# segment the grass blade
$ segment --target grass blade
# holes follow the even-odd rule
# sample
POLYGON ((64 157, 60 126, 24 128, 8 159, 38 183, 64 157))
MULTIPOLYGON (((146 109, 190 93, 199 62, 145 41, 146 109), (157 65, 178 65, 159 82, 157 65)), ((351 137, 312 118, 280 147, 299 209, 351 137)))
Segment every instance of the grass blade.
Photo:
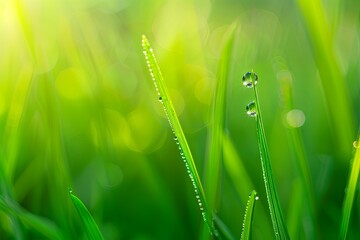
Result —
POLYGON ((355 128, 352 104, 349 98, 348 89, 346 89, 346 83, 336 58, 336 54, 333 50, 334 39, 332 35, 329 27, 326 21, 325 10, 321 0, 297 0, 299 11, 302 14, 307 26, 310 40, 313 46, 313 50, 317 67, 320 74, 326 100, 331 118, 330 118, 334 131, 334 138, 336 146, 336 150, 340 153, 341 158, 348 160, 350 149, 347 143, 353 139, 353 133, 355 128))
MULTIPOLYGON (((360 147, 357 146, 356 153, 355 151, 355 156, 351 165, 349 178, 348 181, 347 188, 343 205, 342 213, 342 217, 340 229, 340 234, 339 239, 345 240, 346 238, 351 212, 357 185, 358 181, 358 177, 360 169, 360 147)), ((357 142, 358 144, 360 141, 360 137, 357 142)))
POLYGON ((104 238, 103 237, 95 221, 86 207, 80 199, 73 194, 72 193, 70 189, 70 197, 80 217, 83 224, 84 229, 88 237, 88 239, 93 240, 101 240, 104 238))
POLYGON ((287 231, 285 223, 281 209, 279 200, 277 194, 277 192, 272 170, 265 134, 265 133, 261 116, 261 112, 259 104, 258 96, 256 88, 256 84, 254 84, 255 105, 256 111, 255 113, 256 127, 259 147, 261 163, 263 174, 265 186, 269 208, 276 239, 289 239, 288 231, 287 231))
POLYGON ((181 126, 177 116, 173 105, 170 99, 165 83, 156 59, 152 49, 146 37, 143 34, 142 38, 142 42, 143 52, 145 56, 146 61, 160 101, 162 102, 168 120, 171 128, 174 134, 174 138, 177 144, 182 158, 184 162, 195 192, 196 198, 198 202, 203 220, 206 224, 212 234, 216 236, 217 232, 214 227, 213 222, 213 218, 212 213, 207 204, 204 192, 196 167, 189 147, 181 126))
POLYGON ((213 97, 212 121, 209 133, 208 151, 208 160, 206 165, 205 182, 205 189, 209 206, 212 211, 216 211, 217 198, 218 194, 220 169, 223 153, 223 138, 225 125, 226 105, 226 96, 228 83, 230 63, 233 46, 236 24, 232 24, 228 29, 229 35, 226 41, 220 58, 217 75, 217 82, 214 99, 213 97))
POLYGON ((33 231, 49 239, 64 239, 63 235, 59 228, 51 222, 41 217, 32 214, 23 209, 16 203, 0 195, 0 210, 11 216, 15 217, 19 220, 26 226, 33 231))
POLYGON ((243 224, 242 229, 241 240, 246 240, 250 239, 251 231, 251 226, 253 217, 253 213, 255 205, 256 200, 258 200, 257 193, 254 189, 250 194, 248 199, 245 211, 243 224))

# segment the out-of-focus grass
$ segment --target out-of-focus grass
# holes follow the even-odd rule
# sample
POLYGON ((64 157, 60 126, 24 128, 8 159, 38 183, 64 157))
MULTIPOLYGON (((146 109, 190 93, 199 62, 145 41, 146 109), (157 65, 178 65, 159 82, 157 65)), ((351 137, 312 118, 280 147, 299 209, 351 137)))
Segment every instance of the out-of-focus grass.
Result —
POLYGON ((295 108, 294 105, 292 89, 292 76, 284 59, 278 58, 276 66, 274 66, 276 72, 281 73, 276 77, 280 82, 280 97, 283 108, 283 120, 288 128, 288 137, 290 145, 293 150, 295 158, 295 165, 300 181, 294 181, 294 190, 292 193, 292 200, 294 203, 293 209, 289 212, 301 214, 304 216, 299 216, 289 220, 289 224, 296 227, 292 227, 293 231, 293 235, 299 235, 299 232, 304 231, 307 239, 315 239, 316 234, 315 231, 317 223, 317 217, 315 213, 315 205, 314 188, 309 166, 309 161, 305 150, 303 138, 300 128, 304 124, 305 118, 304 113, 300 110, 295 108), (305 226, 300 227, 299 223, 301 218, 307 219, 307 223, 300 223, 305 226), (300 199, 303 199, 304 194, 305 200, 303 204, 300 199), (304 209, 304 211, 295 211, 298 210, 304 209), (298 189, 303 187, 303 190, 298 189))
POLYGON ((334 139, 337 143, 338 146, 337 151, 343 157, 349 157, 349 145, 347 144, 354 136, 354 124, 353 115, 351 111, 352 108, 348 93, 347 84, 345 81, 332 46, 334 41, 330 29, 328 22, 325 15, 324 8, 320 0, 298 0, 299 10, 302 14, 309 32, 309 40, 311 41, 316 62, 322 83, 323 90, 328 108, 329 114, 329 119, 332 124, 332 130, 334 135, 334 139))
MULTIPOLYGON (((295 186, 302 188, 300 196, 306 196, 306 186, 299 182, 293 147, 287 140, 287 124, 282 122, 283 105, 277 100, 280 86, 276 78, 283 73, 272 68, 279 56, 285 59, 292 76, 292 90, 295 107, 304 113, 305 123, 300 128, 314 189, 314 211, 321 220, 315 228, 319 238, 328 239, 339 234, 341 210, 351 152, 351 146, 360 117, 359 103, 359 4, 357 0, 341 1, 316 1, 317 7, 310 11, 286 0, 268 1, 137 1, 94 0, 64 1, 2 1, 0 8, 0 155, 2 177, 0 194, 34 215, 48 219, 68 236, 75 238, 81 236, 81 223, 74 212, 68 196, 68 187, 73 186, 84 203, 92 212, 106 239, 194 239, 200 236, 201 218, 192 194, 192 186, 183 183, 186 177, 170 132, 161 107, 153 95, 139 41, 143 32, 152 40, 174 104, 202 179, 204 173, 212 100, 216 84, 216 75, 224 34, 235 19, 240 25, 235 34, 234 51, 230 61, 232 65, 229 81, 225 126, 232 145, 223 144, 226 157, 219 190, 217 214, 236 238, 240 237, 242 216, 246 203, 243 198, 254 188, 262 200, 265 196, 252 121, 243 110, 251 94, 240 86, 242 73, 253 67, 264 79, 259 90, 262 101, 263 120, 284 215, 293 218, 294 227, 298 223, 305 228, 307 221, 304 214, 294 212, 293 208, 305 204, 292 199, 295 186), (328 31, 320 25, 324 22, 330 26, 328 31), (235 151, 230 151, 229 146, 236 146, 235 151), (313 16, 322 16, 319 22, 313 16)), ((2 239, 11 239, 15 236, 30 238, 39 234, 1 210, 0 215, 0 235, 2 239)), ((263 201, 258 201, 253 220, 253 239, 265 239, 271 234, 268 214, 263 201)), ((357 202, 349 222, 348 237, 359 236, 357 202)))
MULTIPOLYGON (((57 227, 50 221, 34 215, 26 211, 10 200, 4 197, 0 197, 0 209, 9 216, 15 217, 22 222, 25 226, 38 234, 43 237, 51 239, 64 239, 64 235, 61 230, 57 227)), ((23 238, 24 234, 22 232, 20 235, 14 234, 17 238, 23 238)), ((16 231, 25 231, 19 229, 16 231)))
POLYGON ((235 30, 236 30, 236 24, 234 23, 229 27, 228 31, 220 58, 218 66, 216 79, 217 81, 214 95, 212 103, 211 119, 210 123, 208 146, 209 151, 207 155, 208 157, 206 161, 205 174, 205 187, 208 198, 209 206, 212 211, 216 211, 218 205, 219 187, 221 184, 221 176, 220 172, 222 167, 223 153, 223 139, 225 127, 226 112, 226 104, 228 89, 228 85, 231 66, 231 61, 233 50, 235 30))

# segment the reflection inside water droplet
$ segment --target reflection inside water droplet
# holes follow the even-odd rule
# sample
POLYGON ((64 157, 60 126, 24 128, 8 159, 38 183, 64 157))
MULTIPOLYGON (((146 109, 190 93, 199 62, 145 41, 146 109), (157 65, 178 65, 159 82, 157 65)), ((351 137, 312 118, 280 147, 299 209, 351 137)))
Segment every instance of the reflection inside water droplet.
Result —
POLYGON ((256 109, 256 105, 254 101, 250 102, 246 107, 247 115, 253 117, 255 117, 257 114, 256 109))
POLYGON ((244 86, 248 88, 252 88, 253 86, 257 84, 258 80, 258 77, 256 73, 252 72, 248 72, 244 74, 242 80, 244 86))
POLYGON ((356 150, 359 146, 359 145, 358 141, 354 141, 353 144, 353 146, 356 150))

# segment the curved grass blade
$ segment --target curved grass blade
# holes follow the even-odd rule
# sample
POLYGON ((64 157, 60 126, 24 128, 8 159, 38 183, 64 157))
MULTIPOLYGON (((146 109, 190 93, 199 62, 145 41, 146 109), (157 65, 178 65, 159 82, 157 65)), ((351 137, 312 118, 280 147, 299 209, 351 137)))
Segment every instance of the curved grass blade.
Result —
POLYGON ((279 200, 277 194, 276 186, 274 181, 272 169, 266 140, 265 133, 261 116, 261 112, 256 88, 256 85, 254 85, 255 104, 256 110, 255 121, 256 119, 256 127, 258 140, 260 155, 262 169, 269 208, 273 226, 274 231, 276 239, 289 239, 289 237, 281 209, 279 200))
MULTIPOLYGON (((343 205, 342 214, 342 219, 341 223, 339 239, 345 240, 346 238, 351 212, 357 185, 358 181, 358 177, 360 169, 360 147, 357 147, 355 154, 355 156, 351 165, 349 178, 348 181, 347 188, 343 205)), ((360 141, 360 137, 357 142, 358 144, 360 141)))
POLYGON ((87 235, 89 240, 101 240, 104 238, 103 237, 95 221, 91 215, 86 207, 80 199, 73 194, 71 190, 70 191, 70 197, 80 217, 85 231, 87 235))
POLYGON ((30 213, 23 209, 16 203, 0 195, 0 210, 11 216, 15 217, 19 220, 26 226, 33 231, 40 234, 48 239, 65 239, 63 234, 58 227, 48 220, 30 213))
POLYGON ((223 138, 225 125, 226 105, 226 96, 228 83, 230 63, 234 40, 234 35, 236 24, 234 23, 228 28, 228 36, 220 58, 217 74, 217 82, 214 99, 213 97, 212 121, 208 139, 208 160, 206 165, 205 178, 205 190, 209 206, 212 211, 216 211, 217 200, 219 184, 220 169, 223 153, 223 138))
POLYGON ((257 193, 254 189, 250 194, 248 199, 244 217, 242 229, 241 240, 246 240, 250 239, 251 231, 251 227, 253 216, 254 209, 256 200, 258 200, 257 193))
POLYGON ((186 169, 192 183, 203 220, 208 227, 210 232, 215 236, 219 235, 218 234, 214 226, 212 213, 207 204, 204 192, 196 167, 189 147, 181 126, 170 98, 162 75, 156 59, 152 49, 146 37, 143 34, 142 38, 142 42, 143 52, 145 56, 146 61, 160 101, 162 102, 168 120, 171 128, 174 134, 174 138, 178 146, 182 159, 185 163, 186 169))

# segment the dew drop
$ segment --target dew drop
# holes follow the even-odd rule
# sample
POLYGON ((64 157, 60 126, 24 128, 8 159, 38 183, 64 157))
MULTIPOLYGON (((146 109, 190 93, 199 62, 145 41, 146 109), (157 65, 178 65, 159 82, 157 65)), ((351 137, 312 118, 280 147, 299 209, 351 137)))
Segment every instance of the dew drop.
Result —
POLYGON ((161 102, 163 101, 161 100, 163 100, 161 96, 157 99, 161 102))
POLYGON ((248 72, 244 74, 242 78, 243 85, 248 88, 252 88, 253 86, 257 84, 258 80, 258 77, 256 73, 252 72, 248 72))
POLYGON ((72 192, 72 188, 69 188, 69 192, 71 195, 72 192))
POLYGON ((256 106, 255 102, 253 101, 249 103, 246 107, 247 115, 251 117, 255 117, 257 115, 256 106))
POLYGON ((255 200, 259 200, 259 197, 257 196, 256 195, 255 200))

